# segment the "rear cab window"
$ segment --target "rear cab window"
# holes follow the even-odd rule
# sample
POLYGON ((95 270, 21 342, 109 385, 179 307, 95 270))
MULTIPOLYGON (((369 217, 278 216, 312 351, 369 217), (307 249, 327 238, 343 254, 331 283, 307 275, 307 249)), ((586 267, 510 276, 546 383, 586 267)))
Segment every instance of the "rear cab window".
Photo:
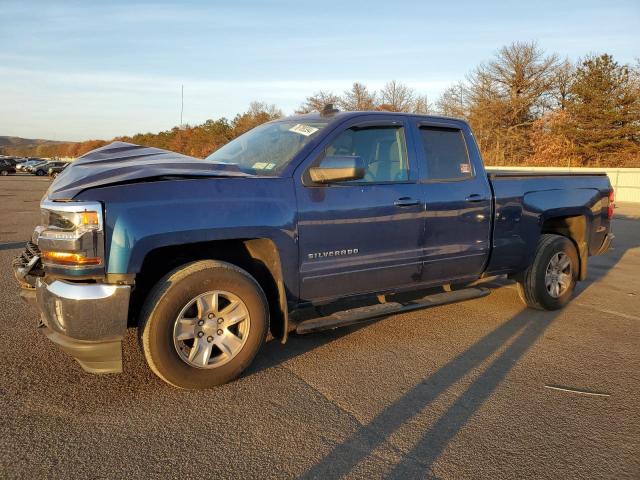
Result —
POLYGON ((473 167, 470 161, 466 144, 462 131, 456 128, 428 126, 419 126, 420 141, 423 151, 423 177, 430 181, 461 181, 474 177, 473 167))

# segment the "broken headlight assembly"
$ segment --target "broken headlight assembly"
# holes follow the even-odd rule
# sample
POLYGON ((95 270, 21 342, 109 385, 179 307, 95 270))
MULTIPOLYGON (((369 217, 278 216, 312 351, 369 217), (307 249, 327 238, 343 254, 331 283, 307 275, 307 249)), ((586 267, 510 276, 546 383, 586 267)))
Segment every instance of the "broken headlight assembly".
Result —
POLYGON ((34 232, 33 242, 38 245, 45 270, 54 273, 60 273, 74 271, 80 274, 90 275, 104 272, 104 227, 102 205, 97 202, 60 202, 42 201, 41 206, 42 223, 34 232))

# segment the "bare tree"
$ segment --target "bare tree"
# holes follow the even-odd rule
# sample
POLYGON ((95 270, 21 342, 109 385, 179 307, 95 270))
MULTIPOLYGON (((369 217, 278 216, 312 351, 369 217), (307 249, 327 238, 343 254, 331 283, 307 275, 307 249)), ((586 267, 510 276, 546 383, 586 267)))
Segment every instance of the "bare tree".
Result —
POLYGON ((549 107, 549 93, 553 87, 558 67, 558 59, 556 55, 547 55, 533 42, 515 42, 500 49, 494 59, 487 63, 480 65, 469 77, 470 108, 468 117, 477 133, 484 140, 489 160, 501 164, 507 157, 510 161, 521 162, 531 154, 531 144, 528 135, 532 125, 549 107))
POLYGON ((467 110, 465 102, 468 95, 465 95, 466 88, 462 82, 459 82, 446 89, 441 95, 436 102, 437 111, 441 114, 446 116, 460 118, 467 118, 467 110))
POLYGON ((412 113, 425 114, 429 114, 432 110, 432 106, 429 104, 427 95, 417 95, 414 99, 413 104, 411 109, 412 113))
POLYGON ((315 111, 322 111, 326 104, 338 104, 340 101, 340 97, 330 92, 321 90, 308 97, 307 97, 304 103, 294 112, 300 114, 309 113, 315 111))
POLYGON ((374 110, 377 105, 375 92, 370 92, 366 86, 358 82, 354 82, 350 90, 345 91, 339 102, 340 107, 348 111, 361 111, 374 110))
POLYGON ((530 123, 537 118, 544 109, 547 93, 553 85, 558 67, 558 59, 557 55, 546 56, 541 48, 534 42, 515 42, 500 49, 495 59, 479 67, 471 79, 471 83, 489 83, 492 88, 492 93, 506 103, 509 117, 507 119, 509 126, 530 123))
POLYGON ((252 101, 249 106, 247 113, 255 117, 262 116, 271 120, 279 118, 283 116, 283 112, 274 104, 269 104, 265 102, 256 101, 252 101))
POLYGON ((263 123, 282 117, 283 115, 282 111, 274 105, 255 101, 250 104, 248 111, 236 115, 232 122, 232 138, 242 134, 263 123))
POLYGON ((389 81, 391 82, 386 83, 380 93, 381 104, 379 108, 390 111, 401 112, 408 112, 412 111, 415 97, 415 94, 413 90, 407 86, 395 80, 389 81))
POLYGON ((572 83, 574 79, 575 71, 575 66, 568 59, 564 59, 558 66, 555 73, 552 88, 550 95, 553 100, 552 108, 555 107, 559 107, 563 111, 566 107, 569 97, 572 83))

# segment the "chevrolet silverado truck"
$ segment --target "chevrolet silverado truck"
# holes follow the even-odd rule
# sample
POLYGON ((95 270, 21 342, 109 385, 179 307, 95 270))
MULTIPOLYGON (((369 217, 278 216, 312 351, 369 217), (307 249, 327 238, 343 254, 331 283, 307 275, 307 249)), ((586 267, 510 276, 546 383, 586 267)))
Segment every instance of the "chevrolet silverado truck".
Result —
POLYGON ((577 281, 586 278, 588 257, 606 252, 612 239, 613 191, 605 174, 543 174, 486 171, 469 124, 457 119, 385 112, 340 112, 330 107, 322 112, 285 118, 266 123, 233 140, 203 160, 155 148, 116 142, 81 156, 55 179, 41 201, 41 221, 13 268, 25 298, 35 304, 39 312, 38 329, 92 373, 122 372, 121 342, 128 327, 136 327, 149 368, 166 383, 183 388, 208 388, 235 379, 249 366, 269 334, 284 343, 291 332, 308 333, 404 311, 484 296, 490 291, 479 282, 502 275, 516 280, 521 300, 530 308, 553 310, 568 304, 577 281), (299 313, 354 297, 372 300, 367 304, 305 319, 299 313), (393 300, 409 290, 436 292, 410 301, 393 300))

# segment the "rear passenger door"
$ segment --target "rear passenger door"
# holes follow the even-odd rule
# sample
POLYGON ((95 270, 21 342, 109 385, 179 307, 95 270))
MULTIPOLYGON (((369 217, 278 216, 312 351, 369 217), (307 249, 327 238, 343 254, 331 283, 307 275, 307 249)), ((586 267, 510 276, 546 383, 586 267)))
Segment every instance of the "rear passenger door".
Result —
POLYGON ((413 131, 416 135, 417 153, 421 169, 420 180, 423 198, 426 206, 426 222, 425 226, 423 279, 426 283, 468 278, 477 278, 482 272, 490 251, 491 205, 491 190, 469 129, 459 122, 415 122, 413 131))

